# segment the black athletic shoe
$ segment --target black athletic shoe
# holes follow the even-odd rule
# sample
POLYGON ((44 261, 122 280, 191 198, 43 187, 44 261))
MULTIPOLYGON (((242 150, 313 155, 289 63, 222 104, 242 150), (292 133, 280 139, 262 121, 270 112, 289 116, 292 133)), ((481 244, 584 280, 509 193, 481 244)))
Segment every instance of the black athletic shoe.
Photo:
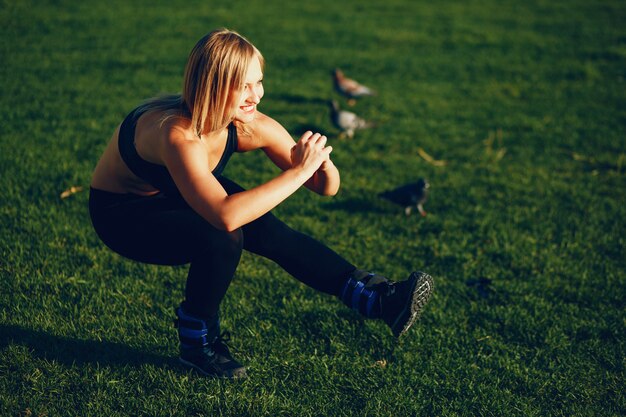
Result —
POLYGON ((235 360, 231 355, 228 347, 226 343, 230 338, 228 333, 224 332, 209 346, 204 348, 190 349, 181 349, 179 359, 182 364, 195 369, 204 375, 208 376, 234 379, 247 377, 246 371, 245 367, 235 360))
POLYGON ((412 325, 416 321, 424 307, 427 303, 434 289, 432 277, 424 272, 413 272, 406 281, 398 282, 391 282, 378 284, 387 288, 381 291, 381 317, 390 327, 394 336, 399 337, 403 335, 412 325))

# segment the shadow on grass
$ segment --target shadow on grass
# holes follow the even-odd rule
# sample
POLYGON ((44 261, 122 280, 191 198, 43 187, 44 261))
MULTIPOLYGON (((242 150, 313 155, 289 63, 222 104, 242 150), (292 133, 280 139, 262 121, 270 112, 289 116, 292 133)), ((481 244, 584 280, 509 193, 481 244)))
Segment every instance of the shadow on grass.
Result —
POLYGON ((319 133, 323 135, 327 136, 328 139, 333 139, 337 136, 331 133, 323 130, 325 129, 314 124, 300 124, 289 128, 289 131, 299 138, 303 134, 308 131, 319 133))
POLYGON ((323 204, 323 208, 327 210, 339 210, 352 213, 361 212, 367 212, 385 214, 393 214, 394 211, 391 208, 387 209, 377 204, 371 200, 354 198, 351 198, 339 201, 334 201, 329 203, 323 204))
POLYGON ((394 362, 398 344, 396 339, 386 330, 384 325, 372 326, 365 324, 369 320, 349 309, 342 309, 336 312, 336 320, 329 320, 329 312, 320 310, 302 311, 297 316, 290 319, 292 334, 299 334, 304 339, 299 352, 308 352, 312 355, 322 354, 332 358, 347 354, 344 347, 354 345, 359 346, 359 355, 369 357, 373 362, 379 359, 384 359, 388 362, 394 362))
MULTIPOLYGON (((28 347, 34 357, 55 361, 68 366, 76 365, 95 364, 117 366, 122 365, 140 366, 146 364, 152 364, 160 367, 179 368, 178 363, 175 358, 148 352, 144 350, 133 348, 121 343, 108 341, 84 340, 69 337, 53 335, 43 332, 12 325, 0 325, 0 350, 12 344, 28 347)), ((180 367, 180 373, 185 371, 180 367)))
POLYGON ((329 100, 323 98, 315 97, 306 97, 301 95, 287 94, 273 94, 268 96, 269 99, 280 101, 285 101, 289 103, 296 104, 318 104, 326 106, 329 100))

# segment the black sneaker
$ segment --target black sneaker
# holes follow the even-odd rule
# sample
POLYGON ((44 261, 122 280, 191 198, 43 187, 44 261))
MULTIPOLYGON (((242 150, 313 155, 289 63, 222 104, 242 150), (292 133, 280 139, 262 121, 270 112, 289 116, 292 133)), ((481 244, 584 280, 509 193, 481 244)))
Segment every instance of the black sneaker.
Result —
POLYGON ((246 368, 234 359, 231 355, 226 342, 230 340, 230 336, 227 332, 223 332, 210 346, 204 348, 188 349, 181 349, 179 359, 182 364, 195 369, 206 376, 235 379, 247 377, 246 368))
POLYGON ((386 289, 381 290, 381 317, 390 327, 394 336, 399 337, 403 335, 414 323, 427 303, 434 289, 432 277, 424 272, 413 272, 406 281, 398 282, 391 282, 380 284, 386 286, 386 289))

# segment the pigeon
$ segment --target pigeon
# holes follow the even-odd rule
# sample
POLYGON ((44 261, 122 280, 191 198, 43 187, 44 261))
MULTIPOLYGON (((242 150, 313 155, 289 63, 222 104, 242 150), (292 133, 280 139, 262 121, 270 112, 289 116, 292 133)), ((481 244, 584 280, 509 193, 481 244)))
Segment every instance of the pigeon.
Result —
POLYGON ((413 207, 416 207, 419 212, 422 216, 426 216, 426 212, 423 207, 428 197, 430 185, 426 179, 420 178, 417 182, 409 183, 389 191, 385 191, 379 194, 379 196, 405 208, 405 215, 410 215, 413 207))
POLYGON ((341 135, 345 135, 349 138, 353 138, 355 131, 361 129, 370 128, 374 126, 373 123, 361 118, 352 112, 340 109, 337 102, 332 99, 329 103, 331 110, 330 117, 334 125, 342 131, 341 135))
POLYGON ((363 85, 352 79, 345 77, 344 73, 336 67, 332 72, 335 90, 340 94, 348 98, 348 103, 351 105, 355 105, 356 99, 365 96, 371 96, 376 95, 376 92, 367 86, 363 85))

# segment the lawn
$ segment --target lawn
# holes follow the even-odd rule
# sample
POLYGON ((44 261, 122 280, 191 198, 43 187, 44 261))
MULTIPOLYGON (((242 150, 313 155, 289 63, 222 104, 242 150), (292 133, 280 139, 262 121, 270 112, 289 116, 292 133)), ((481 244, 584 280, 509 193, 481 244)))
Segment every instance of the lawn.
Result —
MULTIPOLYGON (((4 1, 0 1, 0 370, 0 416, 626 416, 625 382, 626 348, 626 4, 618 0, 447 1, 376 0, 295 2, 270 1, 4 1), (97 238, 88 219, 87 194, 92 170, 117 123, 141 100, 159 93, 180 91, 186 57, 193 44, 210 29, 224 26, 241 32, 262 51, 267 61, 261 110, 281 122, 296 139, 303 130, 314 129, 328 134, 343 184, 337 197, 320 197, 302 189, 273 211, 288 224, 324 242, 358 266, 402 281, 413 270, 425 270, 435 278, 436 292, 418 324, 399 342, 381 322, 364 320, 335 299, 307 288, 270 261, 245 253, 221 309, 222 327, 232 332, 232 351, 249 368, 249 379, 235 382, 204 378, 177 365, 178 341, 171 321, 183 294, 186 268, 137 264, 112 253, 97 238), (377 90, 379 95, 361 100, 349 109, 378 124, 345 140, 329 120, 328 99, 350 106, 332 90, 330 71, 335 67, 377 90), (425 217, 406 214, 376 194, 424 176, 432 184, 425 217)), ((250 188, 277 175, 277 170, 260 152, 234 155, 225 174, 250 188)))

